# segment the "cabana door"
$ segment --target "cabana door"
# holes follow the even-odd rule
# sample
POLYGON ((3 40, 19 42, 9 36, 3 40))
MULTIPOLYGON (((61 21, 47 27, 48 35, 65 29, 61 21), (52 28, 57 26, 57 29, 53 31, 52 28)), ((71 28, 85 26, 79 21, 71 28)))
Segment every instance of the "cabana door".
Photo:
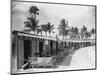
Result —
MULTIPOLYGON (((29 56, 30 58, 31 52, 31 41, 29 40, 24 40, 24 59, 26 59, 27 60, 28 58, 29 56)), ((24 60, 24 64, 27 62, 27 61, 26 61, 24 60)))
POLYGON ((40 41, 39 44, 39 52, 40 56, 42 56, 43 48, 43 41, 40 41))

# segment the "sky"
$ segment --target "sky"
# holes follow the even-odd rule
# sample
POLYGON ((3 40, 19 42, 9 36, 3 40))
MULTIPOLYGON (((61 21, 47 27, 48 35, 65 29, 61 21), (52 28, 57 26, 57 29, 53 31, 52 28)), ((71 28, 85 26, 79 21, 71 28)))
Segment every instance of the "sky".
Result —
MULTIPOLYGON (((67 5, 57 4, 51 4, 41 3, 21 2, 17 2, 13 1, 12 4, 12 30, 23 30, 24 28, 24 22, 27 21, 27 17, 29 16, 29 11, 28 13, 29 8, 33 5, 33 6, 37 6, 39 10, 39 16, 38 14, 37 18, 39 21, 39 25, 43 24, 47 24, 45 23, 50 22, 55 25, 55 30, 53 31, 57 31, 57 27, 59 26, 61 19, 66 18, 64 19, 68 20, 68 24, 71 28, 71 26, 75 27, 77 26, 78 28, 82 28, 82 27, 84 24, 87 28, 89 30, 93 28, 95 28, 95 7, 91 6, 85 6, 73 5, 69 5, 65 4, 67 5)), ((57 35, 57 32, 56 33, 57 35)))

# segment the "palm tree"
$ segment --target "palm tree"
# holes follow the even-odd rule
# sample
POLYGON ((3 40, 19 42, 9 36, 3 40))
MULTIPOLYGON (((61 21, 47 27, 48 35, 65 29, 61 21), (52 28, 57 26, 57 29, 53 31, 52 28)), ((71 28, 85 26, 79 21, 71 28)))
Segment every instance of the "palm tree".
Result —
POLYGON ((83 28, 81 28, 81 37, 82 39, 87 37, 85 36, 87 31, 87 27, 83 26, 83 28))
POLYGON ((41 37, 42 35, 42 31, 41 26, 38 26, 37 29, 37 34, 41 33, 41 37))
POLYGON ((54 25, 50 25, 52 24, 49 22, 47 24, 47 29, 50 35, 51 38, 51 32, 55 33, 52 31, 54 29, 54 25))
POLYGON ((91 32, 87 31, 85 35, 88 40, 91 36, 91 32))
POLYGON ((38 19, 35 23, 34 17, 33 19, 32 15, 31 17, 26 18, 29 20, 24 22, 25 26, 26 27, 30 29, 24 29, 24 31, 30 31, 28 32, 33 31, 34 31, 34 34, 36 30, 38 26, 37 26, 39 21, 38 19))
POLYGON ((87 27, 83 26, 83 27, 82 31, 85 32, 87 31, 87 27))
POLYGON ((70 38, 72 39, 76 38, 75 32, 75 28, 73 27, 71 27, 70 30, 70 38))
POLYGON ((67 21, 64 19, 62 19, 58 28, 59 30, 59 35, 63 35, 63 40, 64 38, 64 36, 66 35, 65 32, 66 34, 66 29, 68 26, 68 21, 67 21))
POLYGON ((77 40, 77 34, 78 36, 79 31, 77 27, 74 28, 75 37, 77 40))
POLYGON ((45 24, 41 25, 41 30, 44 31, 46 36, 47 36, 47 30, 48 32, 47 26, 48 25, 45 24))
POLYGON ((65 30, 66 39, 69 34, 70 30, 68 29, 65 30))
POLYGON ((93 27, 91 30, 91 34, 94 34, 95 33, 95 29, 93 27))
POLYGON ((69 31, 70 37, 72 39, 77 39, 78 38, 79 30, 77 27, 71 27, 69 31))
POLYGON ((36 15, 39 15, 39 9, 35 6, 31 6, 29 10, 30 15, 32 15, 33 16, 34 14, 34 18, 36 22, 36 15))
POLYGON ((34 31, 34 34, 36 30, 37 32, 38 24, 39 20, 36 20, 36 15, 39 15, 39 9, 35 6, 31 6, 29 10, 29 12, 31 16, 26 19, 29 20, 24 22, 26 28, 27 27, 30 29, 24 29, 24 31, 34 31))

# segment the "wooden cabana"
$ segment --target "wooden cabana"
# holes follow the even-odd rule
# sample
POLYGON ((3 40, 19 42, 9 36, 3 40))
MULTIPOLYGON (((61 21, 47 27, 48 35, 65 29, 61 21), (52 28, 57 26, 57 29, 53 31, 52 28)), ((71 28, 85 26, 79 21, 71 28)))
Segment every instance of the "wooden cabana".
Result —
POLYGON ((48 57, 55 56, 59 55, 59 52, 67 50, 69 50, 73 47, 75 49, 81 48, 83 47, 90 46, 94 44, 95 44, 95 40, 94 39, 92 40, 67 40, 69 39, 64 40, 60 40, 57 38, 48 37, 42 36, 38 36, 33 34, 21 32, 22 31, 14 31, 12 37, 13 38, 12 41, 12 61, 13 67, 12 65, 13 71, 17 71, 16 70, 21 68, 22 65, 26 63, 29 57, 48 57))
POLYGON ((49 57, 54 55, 58 53, 57 52, 58 49, 56 43, 57 45, 57 42, 55 38, 40 36, 39 36, 32 34, 22 32, 18 31, 14 31, 13 34, 14 32, 13 41, 14 39, 13 44, 14 46, 12 48, 12 56, 14 56, 17 62, 16 63, 17 67, 16 65, 17 68, 22 68, 20 67, 28 61, 25 61, 29 58, 27 57, 49 57))

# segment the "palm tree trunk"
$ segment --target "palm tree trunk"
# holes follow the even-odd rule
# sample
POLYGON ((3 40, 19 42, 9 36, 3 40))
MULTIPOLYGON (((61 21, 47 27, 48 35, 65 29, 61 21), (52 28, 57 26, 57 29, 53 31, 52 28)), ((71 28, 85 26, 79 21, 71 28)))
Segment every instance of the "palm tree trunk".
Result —
POLYGON ((47 32, 45 32, 46 36, 47 38, 47 32))
POLYGON ((51 33, 49 31, 48 34, 49 32, 49 37, 51 37, 51 33))
POLYGON ((35 35, 37 35, 37 31, 36 30, 34 31, 35 35))
POLYGON ((49 33, 50 35, 51 38, 51 32, 49 33))
POLYGON ((41 37, 42 35, 42 30, 41 32, 41 37))

